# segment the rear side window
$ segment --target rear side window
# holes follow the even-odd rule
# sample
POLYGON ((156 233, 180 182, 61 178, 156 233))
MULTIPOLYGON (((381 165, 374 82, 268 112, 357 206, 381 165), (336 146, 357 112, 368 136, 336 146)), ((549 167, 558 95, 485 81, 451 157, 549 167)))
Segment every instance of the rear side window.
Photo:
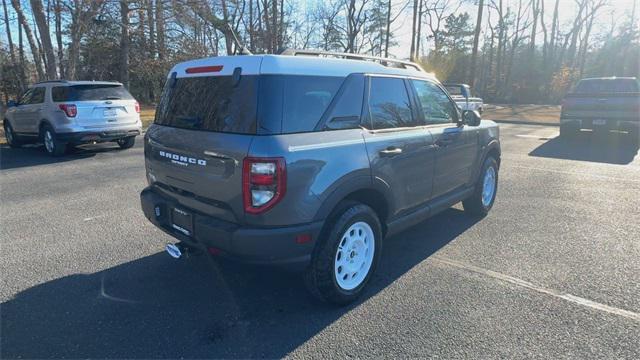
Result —
POLYGON ((156 111, 155 124, 195 130, 248 134, 256 134, 256 117, 258 76, 240 76, 239 81, 234 81, 231 76, 218 76, 175 78, 169 78, 164 88, 160 103, 156 111))
POLYGON ((409 97, 403 79, 380 77, 370 77, 369 104, 369 110, 373 129, 381 129, 407 127, 415 126, 412 114, 409 97))
POLYGON ((60 86, 52 87, 52 98, 54 102, 81 101, 119 100, 129 100, 134 99, 130 93, 125 89, 123 85, 115 84, 88 84, 86 85, 60 86))
POLYGON ((581 94, 613 93, 628 93, 639 92, 639 86, 637 80, 633 79, 589 79, 587 80, 581 80, 576 87, 575 92, 581 94))

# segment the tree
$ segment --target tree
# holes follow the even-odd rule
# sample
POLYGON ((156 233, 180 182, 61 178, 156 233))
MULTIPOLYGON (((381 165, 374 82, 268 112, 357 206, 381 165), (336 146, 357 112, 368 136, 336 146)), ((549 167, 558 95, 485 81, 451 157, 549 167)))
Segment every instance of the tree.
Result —
POLYGON ((53 79, 57 78, 57 72, 56 59, 54 53, 48 25, 41 0, 30 0, 32 13, 38 28, 46 61, 45 60, 46 70, 46 75, 48 79, 53 79))
POLYGON ((484 0, 479 0, 474 36, 472 53, 471 64, 468 78, 468 82, 472 88, 475 86, 476 68, 478 52, 478 48, 482 23, 482 19, 484 4, 484 0))

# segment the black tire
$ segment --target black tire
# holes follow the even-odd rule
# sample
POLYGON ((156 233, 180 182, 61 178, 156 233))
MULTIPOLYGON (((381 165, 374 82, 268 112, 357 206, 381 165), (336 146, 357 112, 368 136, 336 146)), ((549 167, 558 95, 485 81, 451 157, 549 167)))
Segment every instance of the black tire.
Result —
POLYGON ((478 216, 482 217, 486 216, 491 209, 495 201, 498 189, 498 167, 496 159, 492 157, 488 157, 483 164, 482 168, 475 185, 473 194, 468 198, 463 201, 464 211, 474 216, 478 216), (492 167, 494 174, 494 189, 490 202, 487 203, 483 202, 483 192, 485 176, 490 169, 492 167))
POLYGON ((123 149, 128 149, 134 146, 135 144, 135 136, 130 136, 132 137, 127 137, 119 139, 115 142, 123 149))
POLYGON ((41 140, 45 146, 44 147, 45 151, 50 155, 54 157, 58 157, 64 155, 66 151, 67 147, 66 143, 60 141, 57 137, 57 135, 51 126, 47 125, 44 125, 41 130, 41 140), (51 136, 49 143, 47 140, 48 136, 51 136))
MULTIPOLYGON (((342 202, 337 209, 329 219, 314 251, 311 262, 306 274, 306 283, 309 290, 314 296, 323 301, 339 305, 345 305, 354 301, 361 295, 377 266, 382 248, 382 234, 381 225, 377 215, 371 208, 363 204, 355 202, 342 202), (338 247, 344 243, 346 232, 353 224, 364 222, 369 226, 374 238, 373 254, 370 267, 366 275, 356 287, 351 289, 345 289, 339 285, 336 275, 336 259, 338 259, 338 247)), ((349 255, 339 255, 353 258, 355 252, 348 248, 345 252, 350 251, 349 255)))
POLYGON ((20 147, 23 143, 21 139, 16 135, 10 123, 6 120, 5 120, 3 124, 5 135, 7 142, 11 148, 16 148, 20 147))

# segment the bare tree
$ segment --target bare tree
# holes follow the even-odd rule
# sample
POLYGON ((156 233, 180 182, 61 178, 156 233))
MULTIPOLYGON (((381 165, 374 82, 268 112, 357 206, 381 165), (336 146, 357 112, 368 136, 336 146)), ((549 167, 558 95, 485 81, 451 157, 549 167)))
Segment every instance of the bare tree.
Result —
POLYGON ((38 77, 38 79, 45 79, 45 74, 43 70, 42 61, 41 55, 37 44, 34 38, 33 33, 22 10, 21 4, 19 0, 11 0, 14 9, 18 17, 19 24, 23 28, 31 49, 38 77))
POLYGON ((484 0, 479 0, 477 15, 476 24, 474 34, 471 63, 468 80, 469 84, 473 87, 475 85, 477 56, 478 56, 478 48, 481 30, 484 5, 484 0))
POLYGON ((45 55, 46 75, 48 79, 55 79, 57 76, 57 67, 48 25, 41 0, 30 0, 31 8, 35 22, 39 31, 44 55, 45 55))

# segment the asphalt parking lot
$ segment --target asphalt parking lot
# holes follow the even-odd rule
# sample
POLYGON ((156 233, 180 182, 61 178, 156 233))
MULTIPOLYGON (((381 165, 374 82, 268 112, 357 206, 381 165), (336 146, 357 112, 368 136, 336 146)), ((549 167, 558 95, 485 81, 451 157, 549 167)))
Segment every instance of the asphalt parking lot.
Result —
POLYGON ((356 357, 533 358, 640 358, 640 161, 637 144, 615 137, 604 139, 586 135, 571 142, 557 139, 558 127, 504 124, 500 127, 503 152, 497 201, 489 217, 479 220, 466 216, 458 206, 386 241, 382 262, 364 297, 351 307, 337 308, 316 302, 306 292, 299 275, 281 270, 216 261, 204 256, 173 260, 161 250, 172 239, 149 224, 140 211, 138 194, 145 184, 141 137, 134 149, 123 151, 106 144, 53 160, 37 148, 11 149, 3 145, 0 150, 1 323, 0 358, 155 358, 356 357))

